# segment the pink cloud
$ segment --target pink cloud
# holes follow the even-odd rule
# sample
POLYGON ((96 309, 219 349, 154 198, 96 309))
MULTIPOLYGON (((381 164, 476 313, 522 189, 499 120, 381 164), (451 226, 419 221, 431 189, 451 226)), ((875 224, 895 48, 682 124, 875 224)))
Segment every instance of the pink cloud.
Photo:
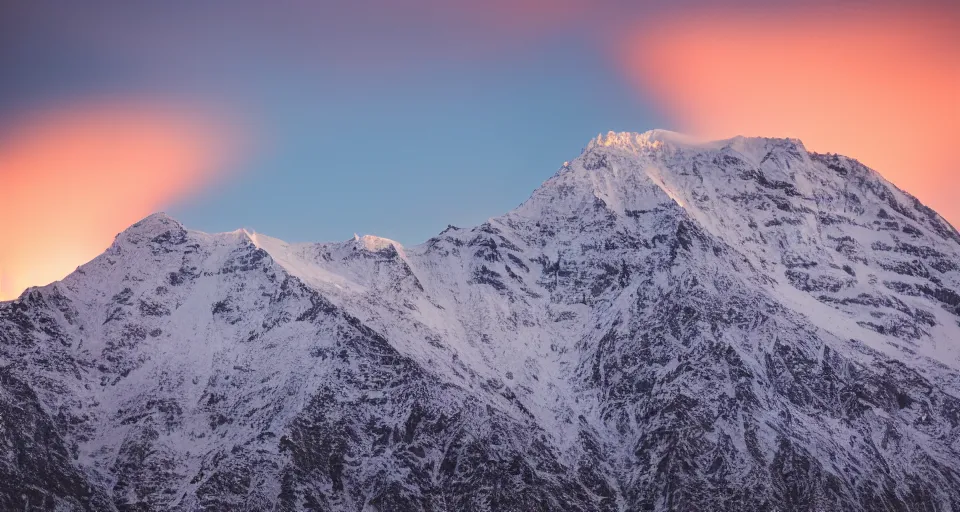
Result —
POLYGON ((226 162, 236 148, 236 131, 194 111, 157 106, 150 103, 102 103, 54 110, 23 119, 0 136, 0 299, 12 299, 28 286, 42 285, 61 278, 105 249, 119 231, 150 213, 198 191, 222 175, 226 162))
POLYGON ((739 134, 801 138, 810 150, 842 153, 859 159, 943 214, 949 221, 960 225, 960 186, 957 179, 956 138, 960 128, 960 22, 950 11, 927 8, 869 11, 826 11, 821 9, 775 11, 759 17, 735 11, 665 16, 640 25, 619 43, 618 60, 639 89, 650 92, 668 114, 675 116, 681 129, 704 137, 721 138, 739 134))

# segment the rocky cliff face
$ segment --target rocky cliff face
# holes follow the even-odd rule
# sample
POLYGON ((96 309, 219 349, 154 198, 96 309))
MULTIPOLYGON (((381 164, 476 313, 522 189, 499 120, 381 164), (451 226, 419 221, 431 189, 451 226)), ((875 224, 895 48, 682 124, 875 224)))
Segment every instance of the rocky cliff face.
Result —
POLYGON ((696 144, 668 131, 600 136, 515 210, 472 229, 450 228, 415 248, 371 236, 331 244, 292 244, 244 231, 211 235, 192 231, 159 213, 122 232, 106 252, 59 283, 27 291, 16 301, 0 303, 0 509, 102 510, 960 510, 960 234, 937 214, 853 159, 809 153, 797 140, 740 138, 696 144))

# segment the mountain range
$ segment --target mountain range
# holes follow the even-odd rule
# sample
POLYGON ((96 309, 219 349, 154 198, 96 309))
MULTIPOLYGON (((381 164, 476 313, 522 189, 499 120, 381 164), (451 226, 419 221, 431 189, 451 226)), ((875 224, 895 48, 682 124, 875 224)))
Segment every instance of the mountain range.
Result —
POLYGON ((26 290, 18 299, 0 303, 0 510, 192 511, 196 510, 581 511, 753 510, 758 511, 960 511, 960 233, 935 212, 851 157, 808 152, 799 140, 741 137, 708 143, 658 129, 645 133, 611 133, 597 137, 514 210, 469 229, 452 226, 416 247, 369 235, 333 243, 292 244, 247 230, 215 234, 192 231, 164 214, 153 214, 120 233, 105 252, 58 283, 26 290))

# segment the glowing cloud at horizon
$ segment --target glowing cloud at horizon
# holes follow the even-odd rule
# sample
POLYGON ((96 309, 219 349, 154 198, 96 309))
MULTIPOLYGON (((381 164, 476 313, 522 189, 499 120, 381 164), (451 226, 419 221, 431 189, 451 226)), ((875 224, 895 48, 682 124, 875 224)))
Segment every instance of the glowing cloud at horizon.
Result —
POLYGON ((198 190, 209 183, 223 170, 234 144, 231 131, 194 112, 140 104, 99 104, 50 111, 24 119, 0 135, 0 301, 14 298, 27 287, 46 284, 62 278, 104 250, 116 234, 137 220, 198 190))
POLYGON ((955 15, 933 9, 868 12, 819 11, 815 8, 805 11, 787 10, 758 17, 735 11, 666 17, 639 26, 619 44, 618 57, 636 85, 662 102, 665 112, 677 118, 680 129, 698 136, 718 139, 738 135, 752 135, 800 138, 811 151, 834 152, 857 158, 935 209, 955 225, 960 225, 960 186, 955 138, 960 134, 960 23, 955 15))

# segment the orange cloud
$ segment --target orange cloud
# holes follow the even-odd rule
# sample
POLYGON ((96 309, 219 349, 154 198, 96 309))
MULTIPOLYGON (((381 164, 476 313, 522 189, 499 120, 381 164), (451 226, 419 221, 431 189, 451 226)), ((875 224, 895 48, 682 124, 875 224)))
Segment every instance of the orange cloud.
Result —
POLYGON ((637 28, 621 45, 619 57, 635 83, 662 101, 666 111, 677 116, 681 129, 704 137, 723 138, 738 134, 799 137, 811 151, 842 153, 857 158, 944 215, 953 224, 960 225, 960 192, 956 138, 960 133, 960 21, 954 12, 919 9, 871 13, 814 10, 805 12, 787 11, 760 17, 734 12, 658 19, 637 28))
POLYGON ((112 105, 102 104, 52 111, 24 119, 0 135, 0 300, 15 298, 25 287, 46 284, 63 277, 104 250, 119 231, 152 212, 199 189, 217 175, 223 168, 233 142, 223 129, 195 112, 137 104, 112 105))

